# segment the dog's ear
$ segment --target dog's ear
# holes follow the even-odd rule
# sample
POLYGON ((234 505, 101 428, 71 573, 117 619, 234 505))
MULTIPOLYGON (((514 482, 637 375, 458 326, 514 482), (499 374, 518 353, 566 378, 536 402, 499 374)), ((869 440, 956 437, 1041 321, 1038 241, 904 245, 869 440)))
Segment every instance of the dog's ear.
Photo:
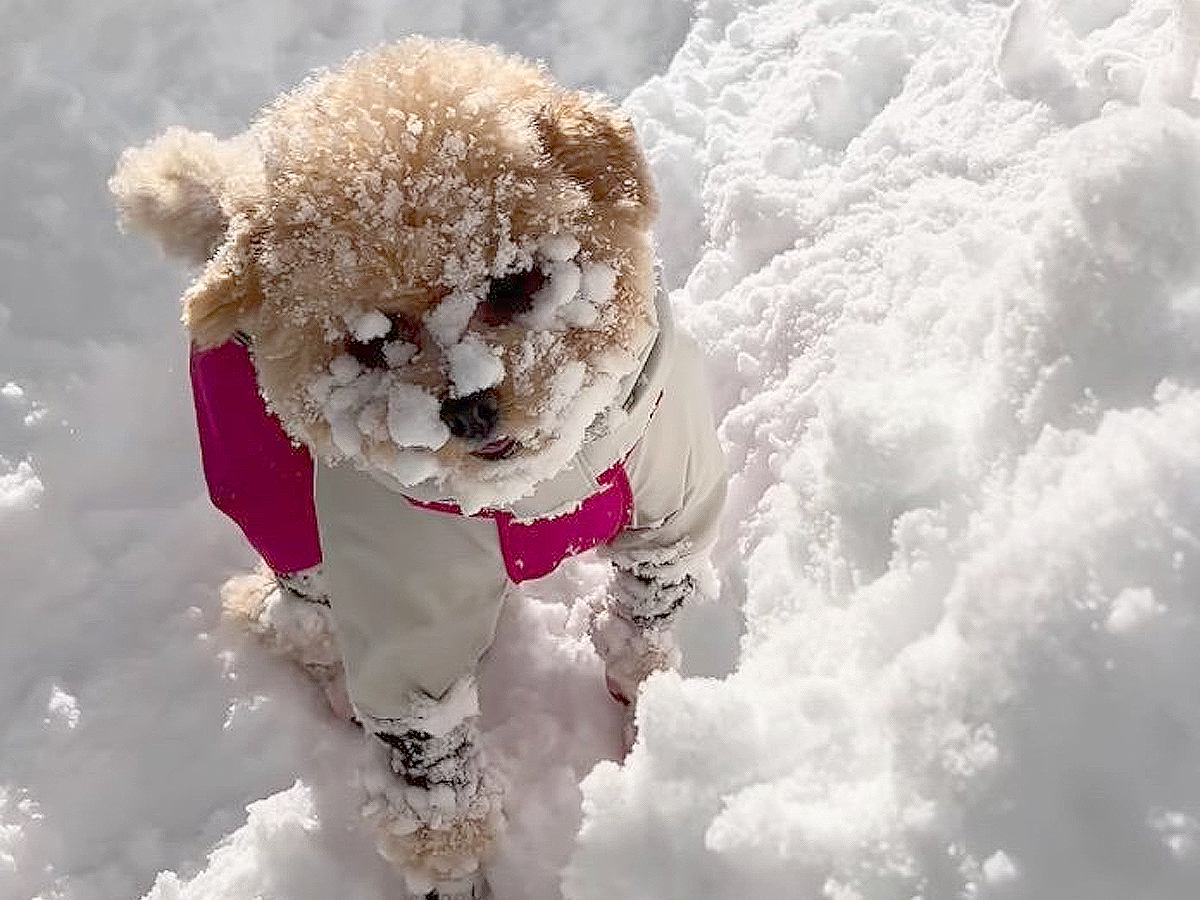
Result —
POLYGON ((184 294, 182 319, 194 343, 201 349, 224 343, 249 324, 249 319, 261 305, 262 293, 250 254, 250 230, 243 217, 234 217, 225 241, 217 250, 200 275, 184 294))
POLYGON ((244 137, 221 141, 211 134, 174 127, 142 147, 125 150, 108 185, 116 199, 121 227, 153 237, 167 253, 195 263, 205 262, 224 241, 231 216, 246 209, 265 193, 262 161, 252 141, 244 137))
POLYGON ((584 187, 596 202, 638 227, 649 227, 657 211, 657 199, 649 172, 649 168, 631 123, 625 115, 600 96, 565 90, 535 114, 534 124, 546 152, 570 177, 584 187))

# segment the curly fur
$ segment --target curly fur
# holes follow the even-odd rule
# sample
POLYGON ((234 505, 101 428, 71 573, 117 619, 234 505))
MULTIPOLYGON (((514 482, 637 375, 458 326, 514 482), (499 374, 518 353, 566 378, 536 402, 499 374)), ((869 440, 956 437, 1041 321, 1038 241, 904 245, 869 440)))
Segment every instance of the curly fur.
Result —
POLYGON ((274 653, 293 662, 306 672, 321 689, 334 715, 343 720, 354 720, 354 713, 347 695, 342 659, 337 646, 333 621, 328 605, 292 589, 289 582, 296 579, 284 579, 269 571, 264 563, 255 572, 231 578, 223 584, 220 590, 223 614, 259 639, 274 653))
POLYGON ((121 227, 154 238, 167 253, 197 264, 207 261, 224 239, 231 215, 249 198, 261 194, 262 182, 261 162, 252 148, 239 141, 223 142, 210 133, 174 127, 142 147, 125 150, 108 185, 117 200, 121 227))

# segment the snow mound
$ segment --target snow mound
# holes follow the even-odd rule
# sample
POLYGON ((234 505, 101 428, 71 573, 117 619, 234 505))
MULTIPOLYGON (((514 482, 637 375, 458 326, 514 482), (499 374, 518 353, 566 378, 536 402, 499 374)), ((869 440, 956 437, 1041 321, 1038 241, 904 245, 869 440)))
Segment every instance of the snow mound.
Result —
MULTIPOLYGON (((394 897, 397 882, 358 827, 350 776, 358 739, 329 721, 309 684, 219 623, 219 586, 229 575, 254 568, 243 538, 205 496, 187 384, 187 352, 175 302, 190 276, 118 232, 105 183, 121 150, 179 123, 227 136, 241 130, 254 111, 315 67, 410 33, 468 37, 548 59, 560 81, 621 96, 667 63, 687 29, 690 5, 680 0, 593 4, 583 9, 573 0, 452 0, 434 5, 390 0, 235 0, 217 7, 188 0, 101 0, 68 8, 18 0, 6 6, 0 48, 6 95, 0 105, 0 271, 0 568, 4 586, 0 692, 0 898, 107 900, 145 895, 160 872, 174 871, 182 885, 203 876, 209 852, 246 823, 246 807, 301 781, 321 827, 306 831, 300 799, 254 807, 256 824, 278 815, 288 823, 240 843, 245 867, 295 866, 296 874, 246 871, 242 879, 221 881, 232 857, 213 857, 207 897, 246 900, 255 884, 277 900, 394 897)), ((563 741, 577 758, 566 770, 543 766, 552 787, 531 774, 523 783, 540 801, 529 810, 541 830, 526 840, 527 854, 550 846, 533 898, 553 897, 578 815, 578 782, 599 756, 595 734, 620 727, 602 718, 609 702, 597 686, 593 705, 579 707, 579 718, 601 722, 563 741)), ((386 405, 371 406, 367 425, 386 427, 386 405)), ((381 327, 378 319, 356 322, 366 334, 381 327)), ((395 341, 396 360, 412 350, 395 341)), ((558 709, 535 721, 558 721, 558 709)))
POLYGON ((625 766, 601 765, 584 784, 584 822, 564 887, 571 900, 764 896, 865 898, 1193 896, 1200 881, 1194 829, 1200 798, 1192 764, 1200 750, 1198 627, 1200 489, 1200 125, 1195 118, 1195 13, 1188 3, 1020 3, 1011 5, 892 2, 709 4, 668 72, 629 97, 663 187, 670 246, 706 246, 699 259, 671 265, 683 321, 710 354, 733 484, 719 561, 728 592, 745 593, 746 632, 737 671, 722 681, 662 677, 649 684, 640 713, 641 741, 625 766))
POLYGON ((44 491, 44 486, 33 467, 28 460, 23 460, 14 465, 0 455, 0 517, 8 511, 28 509, 36 506, 44 491))
POLYGON ((290 896, 286 883, 281 886, 273 876, 286 871, 297 886, 311 887, 311 878, 323 876, 331 896, 337 894, 339 885, 329 882, 327 871, 311 853, 309 835, 319 827, 311 791, 298 781, 291 788, 247 806, 248 821, 211 853, 205 872, 186 884, 170 871, 158 877, 146 900, 202 900, 214 897, 290 896))

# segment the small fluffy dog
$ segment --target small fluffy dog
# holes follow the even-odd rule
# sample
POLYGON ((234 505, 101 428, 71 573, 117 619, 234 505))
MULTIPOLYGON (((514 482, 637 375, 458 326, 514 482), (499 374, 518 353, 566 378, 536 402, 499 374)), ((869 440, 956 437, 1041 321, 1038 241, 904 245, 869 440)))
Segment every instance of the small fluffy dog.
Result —
MULTIPOLYGON (((668 630, 677 611, 696 590, 724 498, 725 476, 694 345, 671 328, 669 309, 656 284, 650 231, 657 207, 647 166, 628 120, 600 98, 560 88, 538 67, 490 48, 460 42, 412 39, 353 57, 336 70, 318 74, 265 109, 248 131, 227 141, 177 128, 123 156, 112 182, 125 225, 155 237, 166 250, 204 265, 183 299, 183 318, 198 353, 245 344, 266 406, 290 438, 316 458, 314 489, 302 482, 281 505, 312 502, 320 543, 321 572, 352 709, 387 763, 367 779, 367 814, 378 827, 381 851, 400 866, 417 897, 484 897, 481 867, 502 823, 499 790, 479 752, 473 672, 491 640, 507 584, 545 575, 569 555, 597 546, 615 565, 610 597, 594 618, 593 635, 615 697, 631 704, 644 677, 677 661, 668 630)), ((340 665, 323 641, 321 666, 340 665)), ((250 492, 271 469, 244 478, 250 492)), ((294 590, 296 573, 273 564, 294 590)))

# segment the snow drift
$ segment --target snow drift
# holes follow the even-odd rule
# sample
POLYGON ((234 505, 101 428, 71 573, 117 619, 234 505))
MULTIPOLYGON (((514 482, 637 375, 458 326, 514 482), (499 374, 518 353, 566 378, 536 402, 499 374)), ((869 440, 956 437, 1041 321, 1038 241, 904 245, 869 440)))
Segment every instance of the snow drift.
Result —
MULTIPOLYGON (((822 897, 1191 897, 1200 885, 1196 621, 1198 500, 1200 155, 1195 89, 1196 12, 1190 4, 1017 2, 1010 9, 979 3, 708 4, 667 74, 630 95, 672 209, 704 218, 707 240, 677 297, 712 360, 734 483, 722 564, 728 594, 743 594, 747 627, 737 671, 723 682, 662 677, 646 692, 639 745, 623 768, 604 763, 584 782, 584 825, 565 883, 571 898, 822 897)), ((674 246, 700 246, 681 232, 674 246)))

